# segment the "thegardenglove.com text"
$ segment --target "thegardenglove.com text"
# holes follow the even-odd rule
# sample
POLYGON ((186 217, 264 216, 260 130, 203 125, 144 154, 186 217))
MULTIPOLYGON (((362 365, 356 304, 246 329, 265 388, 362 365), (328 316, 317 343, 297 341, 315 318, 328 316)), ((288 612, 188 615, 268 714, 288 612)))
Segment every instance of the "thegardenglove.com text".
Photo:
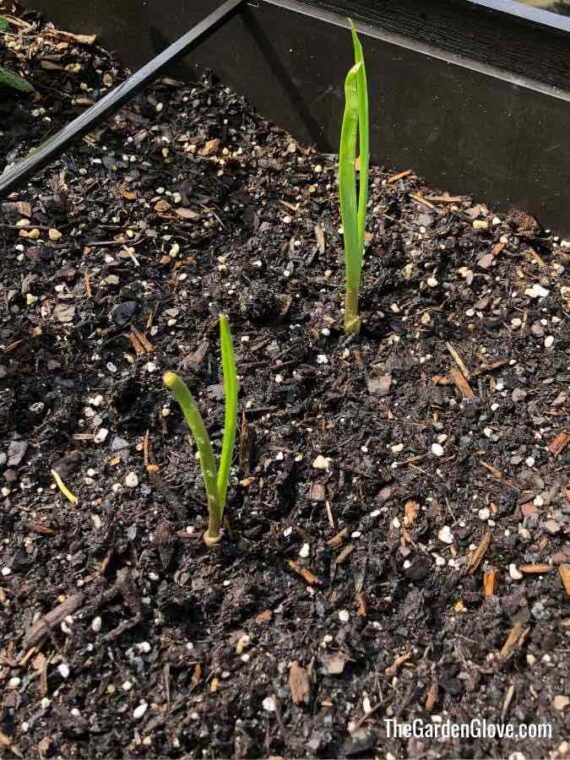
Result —
POLYGON ((473 718, 470 722, 460 723, 449 721, 439 721, 427 722, 419 718, 408 722, 399 722, 393 718, 384 720, 387 736, 391 738, 411 738, 445 740, 458 738, 505 739, 523 740, 534 739, 552 739, 552 725, 547 723, 499 723, 489 722, 483 718, 473 718))

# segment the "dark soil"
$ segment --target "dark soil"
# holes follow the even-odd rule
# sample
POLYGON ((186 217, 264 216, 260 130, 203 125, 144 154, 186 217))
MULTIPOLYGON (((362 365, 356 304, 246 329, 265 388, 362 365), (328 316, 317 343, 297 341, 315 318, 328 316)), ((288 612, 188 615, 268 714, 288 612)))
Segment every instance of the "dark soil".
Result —
MULTIPOLYGON (((498 217, 484 206, 434 191, 409 172, 400 178, 374 167, 361 305, 365 323, 361 335, 348 340, 342 332, 343 257, 336 198, 335 159, 302 147, 228 90, 207 77, 193 86, 162 80, 2 205, 0 285, 0 686, 0 753, 42 758, 339 756, 429 757, 564 757, 568 751, 570 598, 562 583, 570 560, 569 389, 570 248, 521 212, 498 217), (195 457, 181 415, 160 383, 163 370, 178 369, 196 394, 218 451, 223 413, 216 312, 230 316, 241 379, 241 428, 223 542, 213 551, 204 546, 205 498, 195 457), (550 724, 553 735, 545 739, 456 738, 445 741, 387 738, 385 719, 550 724), (54 469, 80 501, 75 507, 55 488, 54 469)), ((3 92, 2 155, 15 160, 123 76, 110 54, 31 25, 5 40, 0 63, 28 75, 39 91, 34 100, 3 92)))

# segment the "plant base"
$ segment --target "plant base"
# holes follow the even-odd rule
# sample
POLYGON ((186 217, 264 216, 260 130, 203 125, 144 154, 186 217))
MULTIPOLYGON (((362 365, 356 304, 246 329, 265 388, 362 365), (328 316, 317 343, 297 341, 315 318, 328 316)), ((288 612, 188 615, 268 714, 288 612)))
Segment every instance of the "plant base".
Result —
POLYGON ((216 534, 212 535, 209 530, 204 533, 203 538, 205 544, 210 548, 214 546, 220 542, 222 537, 221 531, 216 534))
POLYGON ((358 291, 352 290, 347 290, 345 297, 345 315, 344 326, 346 334, 352 334, 360 332, 361 322, 361 318, 358 312, 358 291))

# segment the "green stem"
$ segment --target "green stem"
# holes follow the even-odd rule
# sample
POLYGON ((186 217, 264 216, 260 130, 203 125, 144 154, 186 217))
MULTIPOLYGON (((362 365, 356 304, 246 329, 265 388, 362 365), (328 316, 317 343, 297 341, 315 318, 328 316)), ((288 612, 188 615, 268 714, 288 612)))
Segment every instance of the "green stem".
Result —
POLYGON ((194 398, 183 380, 173 372, 164 373, 163 379, 164 385, 169 389, 181 408, 186 422, 192 434, 199 453, 201 469, 206 492, 209 516, 209 525, 207 535, 213 541, 219 536, 223 511, 219 504, 217 482, 217 469, 211 443, 204 422, 194 398))
POLYGON ((348 334, 358 333, 361 325, 361 319, 358 312, 359 293, 358 288, 354 289, 347 286, 345 297, 345 318, 344 322, 345 326, 345 332, 348 334))

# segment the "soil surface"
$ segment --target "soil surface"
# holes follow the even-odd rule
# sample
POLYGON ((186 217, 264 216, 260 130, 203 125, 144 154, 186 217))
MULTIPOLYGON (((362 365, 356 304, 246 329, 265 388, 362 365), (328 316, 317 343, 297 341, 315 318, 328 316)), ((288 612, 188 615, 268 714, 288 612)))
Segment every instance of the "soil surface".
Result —
MULTIPOLYGON (((570 473, 569 367, 570 248, 521 211, 498 216, 483 205, 428 188, 413 173, 372 170, 369 231, 363 275, 361 335, 347 340, 342 329, 343 256, 336 196, 335 158, 306 148, 260 117, 238 96, 207 76, 194 86, 163 79, 1 205, 0 337, 0 755, 41 758, 178 757, 568 757, 570 726, 570 473), (213 551, 204 546, 205 498, 195 454, 179 411, 161 385, 163 370, 177 369, 195 392, 219 453, 223 410, 216 313, 224 310, 232 323, 240 376, 240 431, 223 542, 213 551), (544 739, 387 737, 389 718, 431 727, 477 719, 501 725, 546 724, 552 733, 544 739), (56 486, 52 470, 79 500, 73 505, 56 486)), ((125 76, 113 57, 88 40, 78 41, 24 14, 1 39, 0 64, 26 75, 38 89, 35 98, 3 92, 0 155, 13 162, 125 76)))

